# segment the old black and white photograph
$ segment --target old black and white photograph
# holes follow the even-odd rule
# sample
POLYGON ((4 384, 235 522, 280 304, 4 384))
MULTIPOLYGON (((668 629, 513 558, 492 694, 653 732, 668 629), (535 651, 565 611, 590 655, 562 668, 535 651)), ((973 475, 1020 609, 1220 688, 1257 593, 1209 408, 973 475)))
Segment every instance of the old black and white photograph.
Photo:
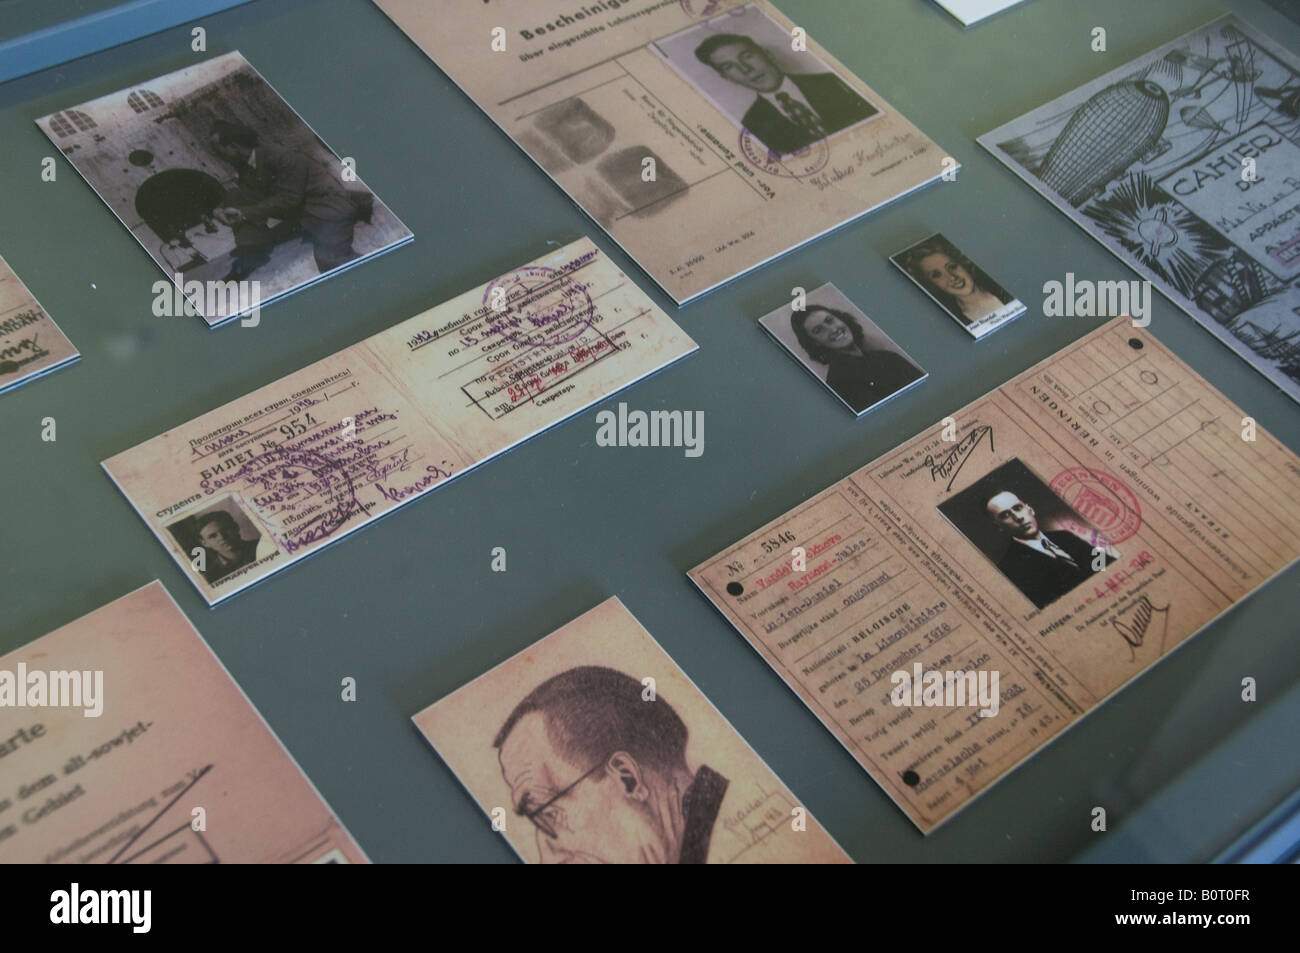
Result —
POLYGON ((337 156, 237 51, 43 117, 37 123, 211 326, 247 314, 274 299, 410 240, 413 233, 360 181, 354 165, 337 156))
POLYGON ((770 153, 780 156, 793 154, 881 114, 879 110, 811 51, 796 49, 791 35, 756 6, 749 4, 655 42, 652 47, 698 92, 761 143, 770 153))
POLYGON ((760 318, 760 325, 806 369, 821 381, 855 414, 859 416, 925 379, 928 374, 872 321, 830 283, 805 294, 804 300, 797 300, 760 318))
POLYGON ((1099 578, 1120 554, 1100 532, 1052 491, 1050 486, 1018 459, 1011 459, 939 505, 940 512, 1038 609, 1043 609, 1090 579, 1099 578))
POLYGON ((273 553, 278 548, 271 537, 257 528, 235 499, 229 495, 219 502, 187 515, 165 527, 190 560, 192 565, 210 586, 273 553))
POLYGON ((893 256, 891 261, 974 338, 978 339, 1025 313, 1026 306, 1007 291, 941 234, 934 234, 893 256))

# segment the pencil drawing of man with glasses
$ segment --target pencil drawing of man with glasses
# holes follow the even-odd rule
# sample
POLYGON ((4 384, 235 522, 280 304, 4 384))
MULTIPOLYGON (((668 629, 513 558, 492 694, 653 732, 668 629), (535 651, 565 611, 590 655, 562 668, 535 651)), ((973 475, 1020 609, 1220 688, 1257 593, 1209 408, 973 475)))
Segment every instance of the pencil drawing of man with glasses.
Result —
POLYGON ((686 763, 687 727, 663 699, 645 700, 641 681, 607 667, 585 666, 567 670, 538 685, 513 710, 493 741, 515 813, 534 824, 542 863, 705 863, 715 822, 729 781, 705 765, 692 772, 686 763))

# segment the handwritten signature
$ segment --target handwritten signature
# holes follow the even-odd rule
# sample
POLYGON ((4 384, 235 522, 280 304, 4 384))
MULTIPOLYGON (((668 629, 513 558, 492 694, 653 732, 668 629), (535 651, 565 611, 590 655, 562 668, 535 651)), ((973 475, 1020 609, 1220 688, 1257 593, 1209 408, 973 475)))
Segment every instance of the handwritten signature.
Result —
POLYGON ((48 350, 37 345, 38 333, 29 338, 25 338, 13 345, 5 348, 0 353, 0 373, 9 373, 16 372, 21 366, 39 359, 49 354, 48 350), (12 357, 16 357, 25 350, 30 354, 20 360, 8 360, 12 357))
POLYGON ((426 473, 413 483, 398 487, 386 486, 380 483, 374 483, 375 487, 383 498, 392 502, 400 502, 423 491, 437 482, 451 477, 451 465, 444 460, 442 466, 428 464, 425 468, 426 473))
POLYGON ((888 141, 883 141, 870 150, 857 150, 854 155, 856 162, 861 165, 884 156, 888 153, 910 142, 914 137, 912 132, 900 135, 895 135, 888 141))
POLYGON ((1135 655, 1134 649, 1143 645, 1148 631, 1156 614, 1164 614, 1163 626, 1167 626, 1169 606, 1157 607, 1153 605, 1148 597, 1144 595, 1135 604, 1123 610, 1120 614, 1132 612, 1132 617, 1126 622, 1120 620, 1118 615, 1110 617, 1111 625, 1129 647, 1131 654, 1135 655))
POLYGON ((969 434, 959 440, 951 451, 937 463, 932 455, 927 454, 924 464, 930 467, 933 481, 937 482, 946 477, 947 481, 946 489, 950 489, 961 469, 969 459, 971 453, 983 437, 987 436, 990 452, 994 449, 992 427, 987 425, 974 428, 969 434))

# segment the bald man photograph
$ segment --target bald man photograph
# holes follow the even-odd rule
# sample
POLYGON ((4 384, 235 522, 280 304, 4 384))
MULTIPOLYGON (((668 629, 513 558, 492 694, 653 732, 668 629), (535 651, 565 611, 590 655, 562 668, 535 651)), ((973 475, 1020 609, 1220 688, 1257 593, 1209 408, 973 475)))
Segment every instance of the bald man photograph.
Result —
MULTIPOLYGON (((1065 530, 1046 531, 1040 526, 1035 509, 1010 490, 999 490, 988 497, 984 508, 990 520, 1007 539, 1006 551, 997 564, 998 568, 1037 608, 1042 609, 1070 591, 1093 575, 1094 548, 1073 533, 1065 530)), ((1106 566, 1116 558, 1108 552, 1104 552, 1106 566)))

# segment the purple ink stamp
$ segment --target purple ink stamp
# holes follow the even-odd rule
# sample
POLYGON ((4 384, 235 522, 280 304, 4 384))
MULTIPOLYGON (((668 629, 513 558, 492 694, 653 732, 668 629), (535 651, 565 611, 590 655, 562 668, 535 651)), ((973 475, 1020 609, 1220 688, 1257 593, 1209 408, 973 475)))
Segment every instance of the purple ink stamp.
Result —
POLYGON ((803 149, 787 154, 778 153, 768 149, 746 128, 742 127, 739 139, 739 149, 749 163, 760 171, 776 177, 787 177, 799 180, 818 174, 826 168, 829 162, 830 148, 826 138, 819 139, 803 149))
POLYGON ((278 446, 258 455, 241 470, 241 475, 257 488, 253 498, 266 509, 270 510, 285 527, 282 544, 290 554, 332 535, 357 512, 365 512, 359 501, 345 461, 336 459, 326 450, 301 449, 290 446, 278 446), (313 505, 319 505, 308 520, 296 521, 294 528, 289 528, 285 517, 313 505))
POLYGON ((565 272, 543 266, 529 266, 508 274, 488 284, 483 300, 489 311, 486 323, 490 333, 498 333, 515 343, 532 347, 556 347, 577 339, 591 327, 594 305, 585 285, 565 272))

